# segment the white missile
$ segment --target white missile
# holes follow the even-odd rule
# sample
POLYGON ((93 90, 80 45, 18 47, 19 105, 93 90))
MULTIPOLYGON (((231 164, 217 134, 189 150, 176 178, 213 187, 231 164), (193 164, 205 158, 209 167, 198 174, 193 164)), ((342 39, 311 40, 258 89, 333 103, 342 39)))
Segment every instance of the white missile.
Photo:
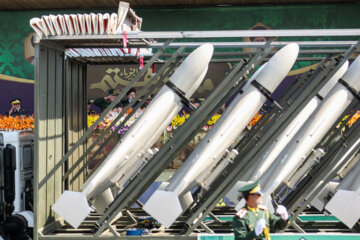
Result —
POLYGON ((252 182, 258 180, 262 175, 271 165, 303 125, 306 121, 316 109, 334 86, 343 75, 348 68, 348 61, 346 61, 340 68, 328 81, 322 88, 317 95, 312 98, 309 102, 292 121, 286 128, 274 141, 265 153, 261 157, 260 163, 257 165, 254 164, 244 175, 240 176, 240 179, 229 192, 226 196, 234 203, 238 203, 238 189, 243 186, 248 184, 248 181, 252 182))
POLYGON ((324 136, 329 129, 354 98, 352 91, 358 92, 360 89, 360 57, 357 57, 343 76, 330 92, 317 109, 305 123, 303 127, 280 154, 269 169, 263 174, 260 180, 264 194, 264 200, 269 201, 269 196, 280 184, 288 179, 307 157, 315 146, 324 136), (354 90, 349 90, 351 88, 354 90))
POLYGON ((264 67, 252 83, 244 91, 235 98, 211 130, 198 145, 182 166, 171 179, 167 186, 163 186, 161 190, 157 190, 144 205, 143 209, 159 221, 166 227, 169 227, 176 219, 188 206, 193 201, 189 191, 195 186, 201 184, 208 172, 212 170, 228 148, 240 134, 258 111, 267 99, 260 91, 257 87, 261 86, 271 93, 289 72, 297 57, 299 49, 298 44, 292 43, 284 47, 275 54, 264 67))
MULTIPOLYGON (((95 199, 98 195, 100 199, 105 200, 105 203, 100 204, 102 208, 106 207, 112 199, 111 193, 109 187, 116 183, 120 178, 126 174, 125 170, 132 166, 136 165, 136 158, 141 160, 140 156, 151 147, 164 130, 173 119, 183 106, 182 99, 169 85, 165 85, 160 90, 142 115, 137 120, 98 168, 84 184, 81 192, 65 191, 51 208, 66 220, 72 227, 77 228, 90 212, 88 200, 95 199)), ((207 71, 213 52, 213 46, 207 43, 194 50, 181 64, 169 80, 170 84, 174 85, 187 99, 191 97, 201 83, 207 71)))
POLYGON ((244 175, 240 176, 240 181, 238 181, 226 195, 229 200, 234 203, 238 203, 238 189, 248 184, 248 181, 252 182, 258 180, 262 175, 271 165, 276 158, 286 146, 295 135, 305 122, 311 115, 334 86, 346 71, 348 68, 348 61, 346 61, 341 67, 328 81, 318 93, 315 97, 310 100, 309 102, 300 112, 287 127, 274 141, 266 152, 261 157, 260 163, 257 165, 254 164, 244 175))
POLYGON ((348 61, 346 61, 341 67, 328 81, 322 88, 317 95, 312 98, 309 102, 300 112, 287 127, 272 144, 267 152, 263 155, 259 166, 254 166, 258 168, 250 176, 242 176, 242 179, 246 180, 255 181, 260 178, 263 173, 267 170, 276 158, 290 141, 295 135, 302 126, 320 104, 330 91, 344 74, 348 68, 348 61))
POLYGON ((338 190, 325 207, 325 208, 351 229, 356 223, 360 217, 360 204, 359 206, 360 200, 360 160, 357 163, 345 177, 338 187, 338 190))

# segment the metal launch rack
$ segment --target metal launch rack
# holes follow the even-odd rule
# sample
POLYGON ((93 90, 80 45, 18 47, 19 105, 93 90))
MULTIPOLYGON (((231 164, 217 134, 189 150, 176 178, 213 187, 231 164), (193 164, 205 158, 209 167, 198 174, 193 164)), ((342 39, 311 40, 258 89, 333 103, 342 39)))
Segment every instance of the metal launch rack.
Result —
MULTIPOLYGON (((109 52, 99 56, 88 56, 66 57, 65 51, 69 49, 84 48, 123 48, 123 35, 103 35, 59 36, 38 39, 36 44, 35 97, 35 126, 34 199, 34 239, 39 240, 62 239, 121 239, 147 237, 154 239, 197 239, 199 233, 232 233, 231 222, 223 219, 224 215, 230 218, 236 211, 232 208, 215 206, 237 181, 239 176, 247 171, 250 164, 256 164, 256 160, 270 145, 275 138, 339 68, 346 59, 354 59, 358 53, 360 29, 316 29, 310 30, 202 31, 166 32, 131 32, 127 34, 128 48, 153 48, 153 54, 145 59, 145 65, 106 109, 91 127, 87 127, 87 64, 108 64, 139 61, 137 57, 118 56, 109 52), (169 68, 174 70, 190 51, 185 51, 199 46, 206 42, 213 43, 215 50, 212 62, 233 62, 231 72, 227 74, 206 100, 176 132, 173 136, 129 182, 102 215, 92 213, 78 229, 73 229, 50 209, 53 204, 65 190, 79 191, 86 178, 87 168, 94 156, 88 155, 100 141, 106 139, 99 149, 118 133, 115 131, 108 136, 112 127, 124 114, 119 115, 113 122, 91 145, 87 143, 87 139, 107 113, 118 103, 154 62, 160 61, 165 63, 141 90, 134 101, 139 101, 134 110, 142 105, 151 94, 163 85, 163 81, 171 71, 164 71, 169 68), (168 229, 160 228, 151 230, 149 236, 124 236, 126 230, 137 225, 139 219, 149 217, 141 208, 141 204, 137 200, 141 195, 167 167, 178 153, 189 143, 214 113, 238 91, 249 75, 276 50, 290 42, 297 42, 301 48, 297 61, 315 61, 319 63, 315 69, 311 69, 293 82, 284 95, 263 109, 263 117, 234 147, 239 153, 232 163, 226 166, 206 190, 196 191, 195 203, 168 229), (243 37, 256 37, 258 36, 283 39, 281 41, 255 42, 244 42, 238 40, 243 37), (309 38, 322 37, 333 40, 311 41, 302 40, 303 36, 309 38), (121 210, 124 215, 112 224, 121 210), (242 51, 242 48, 253 48, 253 51, 242 51), (140 208, 132 208, 134 203, 138 203, 140 208)), ((296 189, 282 200, 292 216, 292 223, 288 231, 297 232, 330 231, 353 232, 339 221, 317 225, 302 222, 298 216, 303 212, 306 205, 311 199, 307 198, 310 189, 322 190, 323 186, 337 175, 340 169, 358 159, 360 129, 358 120, 351 128, 338 128, 335 124, 319 144, 328 151, 317 166, 313 167, 307 177, 301 180, 296 189), (342 163, 336 164, 340 158, 342 163), (322 179, 323 184, 317 184, 322 179)), ((355 98, 350 107, 345 110, 337 123, 350 113, 349 120, 359 107, 359 99, 355 98)), ((124 109, 123 113, 129 110, 129 106, 124 109)), ((127 121, 123 120, 119 127, 127 121)), ((133 110, 126 119, 131 117, 133 110)))

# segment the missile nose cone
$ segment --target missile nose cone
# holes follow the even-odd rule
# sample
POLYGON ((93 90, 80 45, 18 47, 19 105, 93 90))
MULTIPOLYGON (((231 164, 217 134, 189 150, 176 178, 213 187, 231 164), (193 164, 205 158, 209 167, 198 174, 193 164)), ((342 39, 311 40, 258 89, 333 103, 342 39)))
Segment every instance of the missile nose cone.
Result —
POLYGON ((170 80, 173 83, 184 92, 185 92, 187 97, 189 97, 194 93, 188 94, 189 90, 196 89, 201 82, 207 70, 208 65, 212 57, 214 47, 211 43, 206 43, 194 50, 183 62, 171 77, 170 80))
POLYGON ((214 48, 212 44, 208 43, 204 44, 195 50, 194 52, 195 54, 195 51, 199 52, 203 52, 201 53, 204 54, 205 59, 206 57, 205 61, 209 62, 212 56, 214 48))
POLYGON ((345 81, 352 87, 357 91, 359 91, 360 89, 360 56, 358 56, 353 62, 350 66, 346 72, 343 76, 342 79, 345 81))
POLYGON ((259 74, 256 80, 261 84, 268 90, 272 93, 278 85, 285 77, 291 69, 296 60, 299 52, 299 48, 298 44, 294 43, 290 43, 281 49, 269 60, 267 64, 264 68, 259 74))

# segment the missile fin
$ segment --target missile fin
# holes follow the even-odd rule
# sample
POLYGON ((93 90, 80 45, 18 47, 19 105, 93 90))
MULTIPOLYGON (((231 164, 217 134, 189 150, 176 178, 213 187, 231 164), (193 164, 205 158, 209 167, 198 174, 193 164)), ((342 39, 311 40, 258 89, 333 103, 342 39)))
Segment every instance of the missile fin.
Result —
POLYGON ((242 207, 243 208, 246 204, 246 202, 244 198, 241 198, 241 199, 235 207, 235 211, 240 211, 242 207))
POLYGON ((238 181, 230 190, 226 195, 226 196, 232 203, 237 204, 239 203, 238 196, 239 198, 239 194, 238 190, 244 186, 251 183, 252 182, 244 181, 238 181))
POLYGON ((263 199, 263 206, 265 206, 268 210, 271 213, 275 213, 275 211, 274 207, 272 203, 272 199, 270 195, 268 194, 264 194, 263 199))
POLYGON ((193 201, 193 199, 190 191, 189 191, 185 193, 179 197, 180 203, 183 210, 185 210, 189 208, 193 201))
POLYGON ((360 199, 360 195, 358 192, 346 190, 339 189, 335 195, 334 195, 326 206, 325 208, 334 215, 342 222, 350 228, 352 228, 353 227, 360 217, 360 204, 359 206, 360 199))
POLYGON ((114 199, 113 195, 110 188, 109 188, 103 192, 96 197, 94 202, 93 204, 95 207, 97 212, 101 214, 102 214, 109 205, 114 199))
POLYGON ((171 225, 183 211, 178 195, 174 192, 163 191, 161 190, 157 190, 146 203, 143 208, 144 210, 156 219, 167 228, 171 226, 171 225))
POLYGON ((82 221, 88 216, 90 212, 90 208, 87 201, 86 196, 80 192, 64 191, 64 192, 52 207, 52 210, 61 216, 67 222, 73 227, 78 228, 82 221))

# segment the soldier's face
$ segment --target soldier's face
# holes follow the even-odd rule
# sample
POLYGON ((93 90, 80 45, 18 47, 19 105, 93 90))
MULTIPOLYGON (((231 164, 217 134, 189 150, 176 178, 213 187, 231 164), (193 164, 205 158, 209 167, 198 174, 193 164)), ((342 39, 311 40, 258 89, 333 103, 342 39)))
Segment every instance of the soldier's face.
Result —
POLYGON ((19 110, 20 110, 20 103, 15 103, 17 104, 13 104, 14 108, 14 109, 19 110))
POLYGON ((110 98, 109 98, 112 103, 115 99, 116 97, 116 95, 110 95, 110 98))
POLYGON ((257 206, 262 204, 263 194, 250 194, 248 200, 251 202, 253 206, 257 206))

